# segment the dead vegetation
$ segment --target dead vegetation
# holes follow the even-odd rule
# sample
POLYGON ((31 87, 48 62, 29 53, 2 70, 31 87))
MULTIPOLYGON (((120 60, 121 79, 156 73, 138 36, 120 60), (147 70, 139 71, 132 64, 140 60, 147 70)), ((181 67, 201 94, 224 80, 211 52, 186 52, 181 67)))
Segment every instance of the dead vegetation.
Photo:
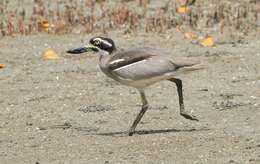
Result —
POLYGON ((230 0, 226 1, 222 0, 218 1, 192 1, 183 6, 180 2, 181 0, 154 1, 148 0, 125 0, 117 1, 95 0, 84 0, 80 1, 76 0, 52 1, 34 0, 31 5, 27 5, 28 1, 24 0, 19 1, 19 8, 10 6, 9 0, 2 0, 0 3, 0 37, 7 36, 13 36, 17 34, 26 35, 42 32, 53 34, 80 33, 85 33, 100 32, 105 33, 110 30, 123 30, 124 33, 134 33, 138 31, 147 32, 154 32, 163 33, 172 28, 180 27, 180 26, 195 30, 204 30, 215 31, 221 33, 229 32, 235 30, 241 32, 244 36, 251 32, 259 30, 260 22, 260 1, 254 0, 239 2, 230 0))

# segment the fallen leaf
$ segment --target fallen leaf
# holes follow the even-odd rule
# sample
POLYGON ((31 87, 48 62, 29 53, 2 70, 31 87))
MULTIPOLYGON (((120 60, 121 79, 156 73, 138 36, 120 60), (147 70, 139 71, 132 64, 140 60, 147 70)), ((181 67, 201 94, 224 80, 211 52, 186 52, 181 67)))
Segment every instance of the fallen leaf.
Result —
POLYGON ((0 69, 5 67, 5 65, 4 64, 0 64, 0 69))
POLYGON ((213 37, 209 36, 207 36, 207 37, 203 39, 200 43, 202 46, 206 47, 210 47, 214 45, 214 41, 213 37))
POLYGON ((42 58, 48 60, 54 60, 59 59, 59 55, 53 50, 49 49, 51 50, 48 50, 42 54, 42 58))
POLYGON ((189 40, 193 40, 197 38, 197 35, 191 32, 185 32, 184 34, 185 38, 189 40))
POLYGON ((43 21, 39 21, 38 24, 39 28, 45 31, 48 31, 49 30, 49 26, 50 26, 48 21, 46 20, 41 20, 43 21))
POLYGON ((190 8, 186 6, 179 6, 177 9, 178 14, 179 13, 183 13, 181 14, 186 13, 190 11, 190 8))

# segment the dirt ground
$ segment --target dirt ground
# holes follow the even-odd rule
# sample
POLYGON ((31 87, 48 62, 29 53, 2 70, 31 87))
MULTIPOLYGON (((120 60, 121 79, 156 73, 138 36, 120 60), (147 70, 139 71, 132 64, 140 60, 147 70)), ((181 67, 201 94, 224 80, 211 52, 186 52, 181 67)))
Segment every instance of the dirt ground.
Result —
POLYGON ((256 37, 247 37, 237 42, 219 35, 218 40, 224 39, 213 47, 206 48, 189 42, 183 38, 182 34, 174 30, 164 34, 157 35, 147 34, 140 34, 133 36, 125 36, 120 33, 112 32, 109 35, 119 47, 128 48, 142 46, 162 48, 170 50, 173 57, 185 57, 198 59, 207 65, 206 69, 196 71, 181 76, 184 87, 184 97, 186 109, 192 111, 201 121, 193 122, 185 119, 179 115, 178 99, 175 85, 167 81, 155 84, 147 89, 147 95, 151 107, 137 128, 137 134, 130 137, 125 134, 140 109, 141 102, 138 93, 135 89, 120 85, 105 76, 99 69, 97 65, 98 58, 96 54, 69 55, 64 52, 68 49, 79 46, 83 44, 81 40, 87 41, 92 35, 65 35, 61 36, 39 35, 12 37, 6 37, 0 40, 0 63, 6 66, 0 70, 0 164, 25 163, 56 164, 73 163, 77 164, 84 163, 189 163, 195 164, 216 163, 260 163, 260 72, 260 39, 256 37), (60 54, 60 59, 52 61, 42 59, 41 54, 50 48, 60 54))

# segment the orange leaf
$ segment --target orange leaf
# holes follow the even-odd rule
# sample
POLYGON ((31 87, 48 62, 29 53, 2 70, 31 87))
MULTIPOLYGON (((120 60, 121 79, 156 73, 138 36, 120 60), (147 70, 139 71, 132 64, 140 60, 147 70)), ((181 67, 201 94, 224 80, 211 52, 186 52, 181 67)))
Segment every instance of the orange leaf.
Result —
POLYGON ((48 50, 42 54, 42 58, 48 60, 54 60, 59 59, 59 55, 54 51, 50 49, 51 50, 48 50))
POLYGON ((5 67, 5 65, 4 64, 0 64, 0 69, 5 67))
POLYGON ((179 13, 183 13, 181 14, 186 13, 190 11, 190 8, 186 6, 179 6, 177 9, 178 14, 179 13))
POLYGON ((39 28, 44 29, 42 30, 48 31, 49 27, 49 22, 46 20, 41 20, 43 21, 39 21, 38 24, 39 28))
POLYGON ((201 45, 205 47, 210 47, 214 45, 214 41, 213 37, 209 36, 208 36, 200 42, 201 45))

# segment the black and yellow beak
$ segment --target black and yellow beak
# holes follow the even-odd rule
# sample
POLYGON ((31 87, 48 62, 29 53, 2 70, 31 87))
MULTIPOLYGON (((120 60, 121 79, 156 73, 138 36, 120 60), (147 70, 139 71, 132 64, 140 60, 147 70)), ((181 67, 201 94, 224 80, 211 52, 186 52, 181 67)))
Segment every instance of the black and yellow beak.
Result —
POLYGON ((92 51, 97 52, 98 50, 95 46, 91 45, 89 45, 82 47, 68 50, 65 52, 72 54, 79 54, 92 51))

